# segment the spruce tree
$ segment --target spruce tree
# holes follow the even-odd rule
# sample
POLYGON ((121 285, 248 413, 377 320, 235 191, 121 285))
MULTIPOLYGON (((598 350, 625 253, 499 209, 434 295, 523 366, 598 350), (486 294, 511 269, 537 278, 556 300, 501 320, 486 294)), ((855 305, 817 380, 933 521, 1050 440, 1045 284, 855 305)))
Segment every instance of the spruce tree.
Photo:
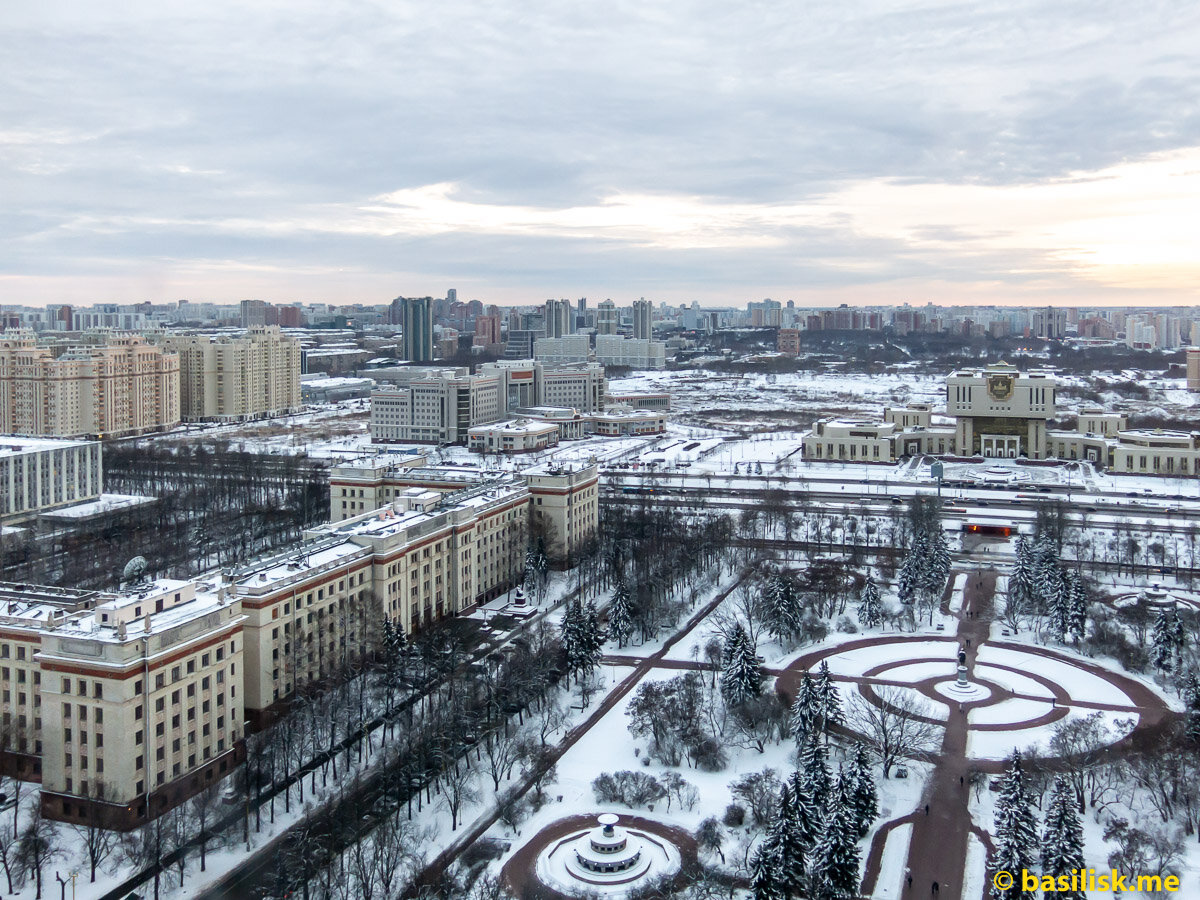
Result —
POLYGON ((604 635, 599 623, 599 617, 598 612, 593 602, 589 601, 584 605, 580 618, 581 637, 579 651, 579 662, 580 670, 585 674, 590 674, 599 662, 603 652, 604 635))
POLYGON ((871 771, 869 754, 865 745, 857 742, 851 764, 851 781, 850 802, 855 814, 857 835, 862 838, 878 816, 878 800, 877 787, 871 771))
POLYGON ((789 732, 800 749, 811 733, 815 730, 819 716, 819 702, 815 683, 811 677, 810 672, 806 670, 803 675, 795 698, 790 708, 789 723, 789 732))
POLYGON ((1187 673, 1181 693, 1185 705, 1184 716, 1185 738, 1194 745, 1200 746, 1200 681, 1194 668, 1187 673))
POLYGON ((777 813, 772 823, 767 840, 776 861, 777 868, 776 879, 779 890, 784 897, 801 897, 805 886, 807 849, 798 816, 797 805, 789 784, 785 783, 781 789, 777 813))
POLYGON ((1170 613, 1169 608, 1159 608, 1153 627, 1151 658, 1154 666, 1164 673, 1171 672, 1174 666, 1175 650, 1170 613))
POLYGON ((868 577, 860 596, 860 601, 857 611, 857 617, 860 625, 865 628, 873 628, 879 626, 883 620, 883 612, 879 589, 873 578, 868 577))
POLYGON ((842 788, 844 780, 839 776, 836 789, 831 792, 826 811, 826 826, 813 851, 809 883, 810 896, 815 900, 848 900, 858 896, 860 862, 857 831, 852 810, 842 788))
POLYGON ((1077 644, 1086 634, 1086 628, 1088 609, 1088 599, 1087 590, 1082 577, 1078 572, 1074 572, 1070 584, 1068 595, 1068 631, 1077 644))
POLYGON ((1030 613, 1035 605, 1035 580, 1032 551, 1028 541, 1024 535, 1019 535, 1016 542, 1014 567, 1008 583, 1005 617, 1015 628, 1020 619, 1030 613))
POLYGON ((623 648, 626 640, 628 640, 632 632, 632 613, 629 594, 623 577, 617 580, 608 611, 608 633, 610 638, 618 641, 618 647, 623 648))
POLYGON ((757 656, 757 649, 742 626, 738 624, 730 635, 725 648, 725 663, 722 673, 720 686, 723 698, 729 706, 737 706, 760 695, 762 682, 762 672, 757 656))
POLYGON ((823 829, 825 813, 823 803, 819 802, 809 789, 805 774, 802 769, 796 769, 788 779, 794 808, 794 815, 797 832, 801 844, 808 850, 814 846, 823 829))
POLYGON ((923 572, 927 564, 928 550, 928 541, 924 532, 917 532, 913 537, 912 543, 901 567, 897 580, 898 595, 900 602, 909 605, 915 602, 917 592, 921 589, 923 581, 923 572))
POLYGON ((577 600, 569 603, 560 626, 560 642, 563 648, 568 671, 577 676, 585 666, 588 653, 588 642, 582 609, 577 600))
MULTIPOLYGON (((1041 847, 1042 874, 1055 876, 1072 874, 1076 869, 1086 869, 1083 852, 1083 833, 1073 788, 1066 776, 1059 775, 1055 779, 1044 828, 1041 847)), ((1084 900, 1084 891, 1058 891, 1053 896, 1069 900, 1084 900)))
POLYGON ((1078 576, 1075 572, 1068 570, 1061 573, 1056 587, 1049 600, 1047 611, 1049 632, 1058 641, 1065 641, 1071 627, 1072 611, 1071 607, 1073 588, 1074 583, 1078 576))
MULTIPOLYGON (((1032 869, 1037 858, 1038 838, 1037 820, 1025 781, 1019 752, 1015 750, 996 805, 994 825, 994 852, 990 867, 992 871, 1006 871, 1016 873, 1032 869)), ((1002 889, 993 884, 991 896, 996 900, 1033 900, 1037 891, 1024 891, 1019 876, 1009 888, 1002 889)))
POLYGON ((827 660, 821 660, 815 686, 820 718, 820 727, 828 736, 828 727, 832 724, 840 724, 844 718, 838 691, 832 679, 827 660))
POLYGON ((826 806, 832 787, 832 777, 829 766, 827 747, 814 736, 804 746, 800 762, 805 796, 810 797, 818 811, 826 806))
POLYGON ((1039 616, 1047 615, 1061 586, 1061 574, 1056 551, 1053 541, 1045 537, 1037 537, 1033 545, 1032 551, 1033 611, 1039 616))
POLYGON ((750 887, 755 900, 785 900, 778 881, 778 859, 773 847, 768 839, 761 844, 752 859, 751 864, 751 878, 750 887))
POLYGON ((799 631, 800 611, 798 596, 788 577, 782 573, 777 573, 768 581, 763 598, 763 621, 767 629, 781 642, 792 640, 799 631))

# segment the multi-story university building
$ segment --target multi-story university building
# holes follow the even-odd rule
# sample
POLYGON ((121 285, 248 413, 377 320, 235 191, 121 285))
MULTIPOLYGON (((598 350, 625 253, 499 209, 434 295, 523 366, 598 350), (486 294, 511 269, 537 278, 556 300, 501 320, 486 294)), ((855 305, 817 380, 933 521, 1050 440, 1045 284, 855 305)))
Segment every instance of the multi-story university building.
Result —
POLYGON ((28 438, 0 438, 0 522, 13 522, 41 511, 98 498, 102 491, 102 455, 100 442, 68 441, 28 438))
POLYGON ((389 443, 466 443, 470 428, 500 422, 512 410, 534 406, 567 407, 589 412, 602 408, 605 389, 604 369, 594 363, 551 368, 535 362, 524 360, 482 364, 474 376, 465 368, 399 368, 392 375, 398 384, 374 391, 371 396, 370 430, 373 441, 389 443))
POLYGON ((947 414, 939 417, 926 403, 885 410, 882 422, 867 419, 829 418, 818 421, 802 440, 804 458, 811 460, 891 463, 903 457, 925 454, 980 458, 1087 460, 1118 474, 1200 475, 1200 432, 1182 432, 1159 429, 1128 429, 1126 417, 1096 408, 1082 409, 1077 417, 1075 431, 1050 430, 1049 423, 1057 416, 1056 379, 1052 371, 1025 373, 1002 362, 982 370, 957 371, 947 378, 947 414))
POLYGON ((251 327, 245 336, 174 335, 163 339, 162 344, 179 354, 181 417, 188 421, 240 421, 295 412, 301 407, 300 383, 301 353, 297 339, 282 335, 277 326, 251 327))
MULTIPOLYGON (((340 465, 333 469, 330 480, 331 522, 335 523, 387 505, 411 489, 431 490, 443 493, 467 490, 494 483, 479 469, 429 467, 423 455, 386 454, 340 465)), ((594 465, 571 467, 550 465, 533 467, 523 471, 517 480, 523 483, 528 496, 529 520, 524 528, 540 529, 547 541, 546 552, 554 561, 569 559, 594 535, 598 520, 598 470, 594 465)), ((487 599, 499 592, 490 590, 480 593, 481 599, 487 599)))
POLYGON ((42 782, 42 812, 50 818, 99 823, 115 828, 129 828, 172 807, 230 772, 242 756, 244 718, 242 614, 236 598, 229 598, 223 588, 186 581, 139 582, 115 594, 0 584, 0 690, 3 703, 0 758, 7 773, 42 782))
POLYGON ((180 423, 179 356, 173 351, 149 343, 135 335, 89 335, 84 342, 55 346, 37 344, 32 332, 7 332, 0 341, 0 433, 70 438, 122 437, 169 429, 180 423))
POLYGON ((307 533, 302 543, 229 572, 193 581, 138 580, 110 593, 0 584, 0 769, 41 784, 41 808, 49 818, 127 829, 160 814, 219 780, 243 759, 245 732, 271 720, 293 694, 335 678, 375 647, 385 617, 410 632, 496 596, 521 580, 530 534, 540 534, 556 558, 573 553, 596 531, 599 477, 595 466, 532 469, 520 477, 489 477, 478 471, 426 468, 418 456, 407 465, 375 458, 339 466, 331 478, 332 522, 307 533))

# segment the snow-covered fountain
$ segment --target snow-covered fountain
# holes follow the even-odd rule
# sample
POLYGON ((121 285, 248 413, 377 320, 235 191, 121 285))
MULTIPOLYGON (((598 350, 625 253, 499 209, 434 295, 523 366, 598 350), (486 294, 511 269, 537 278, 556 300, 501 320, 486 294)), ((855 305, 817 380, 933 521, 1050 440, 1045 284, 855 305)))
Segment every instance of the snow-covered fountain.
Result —
POLYGON ((680 852, 672 843, 659 835, 631 827, 620 826, 618 815, 609 813, 598 816, 598 825, 587 830, 575 832, 546 846, 537 857, 536 873, 539 880, 559 891, 576 895, 595 894, 616 898, 625 896, 651 879, 672 875, 680 869, 680 852))

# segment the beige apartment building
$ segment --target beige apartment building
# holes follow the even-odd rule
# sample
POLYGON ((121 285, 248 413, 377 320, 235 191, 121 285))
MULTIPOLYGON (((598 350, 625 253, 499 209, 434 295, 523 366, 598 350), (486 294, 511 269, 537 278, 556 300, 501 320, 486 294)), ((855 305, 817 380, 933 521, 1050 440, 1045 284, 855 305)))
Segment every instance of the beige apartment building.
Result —
POLYGON ((141 582, 115 593, 82 592, 25 585, 0 585, 0 652, 4 742, 0 754, 4 771, 41 782, 41 806, 46 817, 67 821, 104 823, 105 827, 128 829, 164 812, 231 772, 243 756, 243 616, 239 604, 220 588, 188 581, 141 582))
POLYGON ((31 332, 17 331, 0 336, 0 433, 67 438, 103 438, 136 435, 173 428, 180 422, 179 359, 175 352, 148 343, 140 336, 121 334, 89 336, 83 343, 57 346, 38 345, 31 332))
POLYGON ((178 353, 180 364, 180 400, 182 419, 189 421, 233 422, 289 414, 301 407, 301 354, 298 340, 282 334, 277 326, 250 327, 244 336, 177 335, 163 338, 163 345, 178 353))

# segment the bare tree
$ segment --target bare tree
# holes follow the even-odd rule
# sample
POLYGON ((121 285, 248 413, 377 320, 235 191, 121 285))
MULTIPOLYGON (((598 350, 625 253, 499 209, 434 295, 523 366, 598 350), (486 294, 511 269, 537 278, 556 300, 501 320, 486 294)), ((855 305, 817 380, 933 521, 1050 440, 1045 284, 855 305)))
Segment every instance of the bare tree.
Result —
POLYGON ((508 733, 502 728, 495 728, 485 739, 482 751, 485 770, 493 782, 493 790, 499 792, 501 781, 510 778, 514 767, 520 759, 525 736, 523 732, 508 733))
POLYGON ((191 823, 195 828, 200 851, 200 871, 206 871, 206 857, 210 836, 209 832, 219 796, 219 783, 209 784, 188 802, 188 812, 191 823))
POLYGON ((877 703, 857 693, 851 695, 847 724, 853 730, 863 735, 880 759, 885 779, 890 777, 890 771, 898 759, 917 756, 937 751, 943 729, 932 720, 932 706, 910 689, 893 686, 877 686, 877 703))
POLYGON ((86 851, 90 870, 90 882, 95 883, 98 868, 111 852, 116 842, 116 833, 112 830, 114 826, 114 808, 108 801, 111 792, 106 783, 101 780, 91 784, 91 802, 85 804, 83 822, 72 827, 86 851))
POLYGON ((35 900, 42 897, 43 871, 46 865, 61 852, 57 842, 58 836, 54 824, 42 818, 39 804, 33 808, 29 822, 22 831, 16 847, 17 859, 23 870, 33 875, 36 887, 35 900))
POLYGON ((463 807, 477 800, 480 795, 473 772, 466 766, 459 766, 456 759, 450 759, 441 777, 441 787, 445 803, 452 818, 452 831, 456 830, 463 807))

